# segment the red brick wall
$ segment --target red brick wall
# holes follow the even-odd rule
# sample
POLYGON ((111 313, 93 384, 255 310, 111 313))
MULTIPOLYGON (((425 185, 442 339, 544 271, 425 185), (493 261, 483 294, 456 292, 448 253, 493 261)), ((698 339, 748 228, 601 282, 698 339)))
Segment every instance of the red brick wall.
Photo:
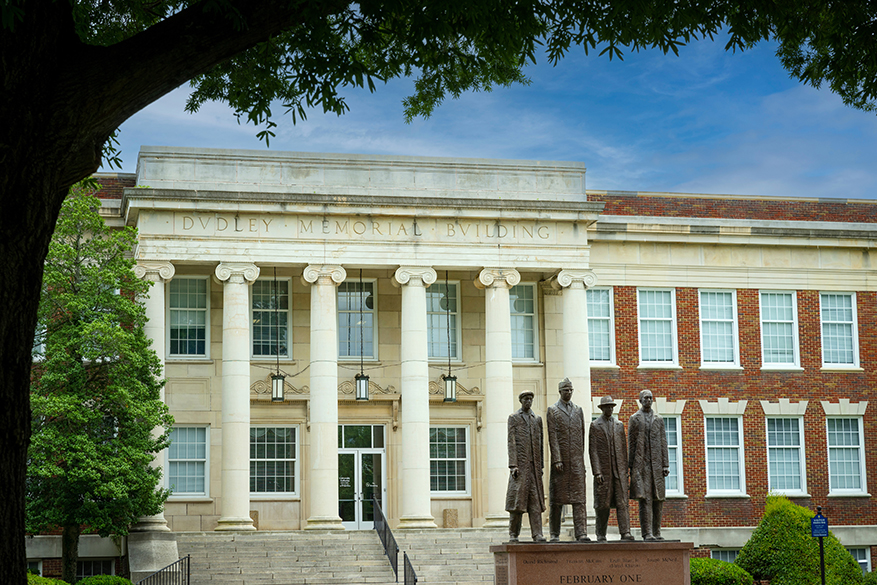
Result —
MULTIPOLYGON (((797 292, 799 337, 802 372, 762 372, 758 290, 737 290, 739 340, 741 371, 700 371, 698 292, 695 288, 676 288, 677 326, 680 370, 639 370, 636 287, 614 287, 617 370, 592 370, 592 395, 599 396, 610 394, 625 401, 619 414, 624 423, 637 410, 639 390, 649 387, 656 397, 687 401, 681 417, 684 489, 687 499, 668 499, 665 505, 664 526, 752 526, 758 524, 768 490, 765 416, 759 400, 776 402, 780 398, 809 401, 804 420, 804 434, 808 498, 795 498, 797 504, 813 509, 819 504, 832 525, 877 524, 877 502, 872 498, 828 498, 827 442, 825 416, 820 401, 848 398, 853 402, 874 401, 877 379, 877 292, 857 292, 857 311, 861 372, 846 373, 822 372, 818 291, 806 290, 797 292), (732 401, 749 400, 743 417, 746 490, 750 498, 706 499, 704 418, 698 399, 713 401, 725 396, 732 401)), ((877 475, 873 474, 877 460, 877 404, 869 404, 864 419, 866 478, 870 490, 877 489, 877 475)), ((637 507, 631 506, 631 522, 638 527, 637 507)))
POLYGON ((134 187, 136 182, 136 176, 132 174, 126 174, 112 175, 108 174, 104 175, 99 174, 94 177, 102 187, 96 194, 97 197, 103 199, 121 199, 125 188, 134 187))

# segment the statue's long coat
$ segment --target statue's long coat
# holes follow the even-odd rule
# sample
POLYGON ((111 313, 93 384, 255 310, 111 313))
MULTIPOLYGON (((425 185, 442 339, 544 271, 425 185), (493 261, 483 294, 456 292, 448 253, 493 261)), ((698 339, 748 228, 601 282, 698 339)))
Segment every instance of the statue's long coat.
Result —
POLYGON ((527 512, 535 507, 541 514, 545 509, 542 477, 543 471, 543 432, 542 419, 531 411, 527 415, 520 409, 508 418, 508 449, 509 467, 517 467, 519 472, 516 479, 510 473, 506 499, 506 511, 527 512), (535 488, 535 503, 530 500, 530 495, 535 488))
POLYGON ((664 468, 669 468, 669 457, 663 418, 654 410, 651 424, 647 425, 645 416, 641 410, 635 413, 629 420, 629 437, 630 493, 630 499, 665 500, 665 478, 663 472, 664 468))
POLYGON ((585 432, 583 409, 570 402, 566 409, 560 399, 556 404, 548 408, 547 421, 551 457, 549 499, 550 504, 577 504, 586 502, 585 477, 586 470, 584 460, 585 432), (563 462, 563 471, 559 472, 554 469, 554 462, 563 462))
POLYGON ((589 453, 591 465, 591 470, 594 476, 602 475, 604 481, 599 484, 594 480, 594 508, 601 509, 617 507, 619 503, 626 506, 628 497, 629 484, 628 477, 628 451, 627 440, 623 423, 612 417, 607 421, 601 416, 591 423, 589 431, 589 453), (614 460, 610 454, 610 440, 614 448, 614 460))

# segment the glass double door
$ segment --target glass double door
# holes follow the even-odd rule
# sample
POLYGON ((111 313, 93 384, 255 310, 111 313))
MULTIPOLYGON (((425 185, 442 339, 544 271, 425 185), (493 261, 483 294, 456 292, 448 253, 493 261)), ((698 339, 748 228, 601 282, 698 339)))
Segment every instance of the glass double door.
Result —
POLYGON ((377 499, 379 506, 384 509, 386 490, 386 474, 384 438, 384 425, 339 425, 339 514, 346 529, 357 530, 374 529, 373 497, 377 499))

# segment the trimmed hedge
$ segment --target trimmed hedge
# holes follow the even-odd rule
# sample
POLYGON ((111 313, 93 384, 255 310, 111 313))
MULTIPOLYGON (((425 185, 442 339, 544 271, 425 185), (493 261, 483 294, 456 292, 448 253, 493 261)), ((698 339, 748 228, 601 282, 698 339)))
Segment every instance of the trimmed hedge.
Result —
POLYGON ((711 558, 690 558, 690 567, 691 585, 753 585, 754 579, 748 572, 734 564, 711 558))
POLYGON ((864 585, 877 585, 877 572, 872 571, 865 574, 863 581, 864 585))
POLYGON ((78 581, 76 585, 132 585, 132 582, 126 578, 118 576, 108 575, 96 575, 78 581))
POLYGON ((30 573, 28 573, 27 578, 27 585, 68 585, 66 582, 59 579, 54 579, 43 577, 30 573))
MULTIPOLYGON (((810 521, 815 514, 806 508, 796 505, 783 496, 768 496, 763 517, 750 539, 737 556, 735 563, 750 573, 757 580, 771 580, 771 585, 821 585, 820 568, 819 541, 810 535, 810 521)), ((826 585, 859 585, 863 583, 862 571, 851 555, 831 533, 824 541, 826 576, 826 585)))

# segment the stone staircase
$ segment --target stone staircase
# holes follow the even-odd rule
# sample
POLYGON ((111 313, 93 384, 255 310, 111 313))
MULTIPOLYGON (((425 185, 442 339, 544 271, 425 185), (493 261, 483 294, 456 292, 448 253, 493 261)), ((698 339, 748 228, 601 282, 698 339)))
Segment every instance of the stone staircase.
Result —
MULTIPOLYGON (((204 532, 177 532, 178 547, 180 556, 191 555, 192 585, 358 585, 394 585, 396 580, 376 533, 372 531, 299 531, 277 532, 258 531, 242 533, 204 532)), ((403 581, 403 552, 407 552, 421 584, 440 585, 485 585, 494 581, 493 556, 488 547, 507 540, 507 532, 503 530, 461 528, 429 530, 394 530, 399 548, 399 583, 403 581)))

